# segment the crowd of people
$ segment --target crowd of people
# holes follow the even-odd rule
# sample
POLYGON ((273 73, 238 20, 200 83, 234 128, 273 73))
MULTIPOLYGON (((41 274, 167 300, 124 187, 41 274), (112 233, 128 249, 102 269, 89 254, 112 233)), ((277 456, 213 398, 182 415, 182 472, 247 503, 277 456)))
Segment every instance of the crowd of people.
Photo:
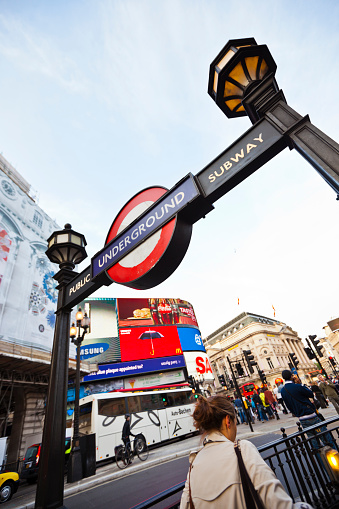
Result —
MULTIPOLYGON (((279 412, 286 414, 291 413, 288 409, 281 392, 285 384, 281 381, 271 387, 266 386, 256 390, 250 395, 240 397, 235 393, 231 400, 235 408, 237 424, 243 424, 248 425, 248 418, 252 423, 259 422, 264 423, 271 419, 280 420, 279 412)), ((309 383, 303 384, 298 376, 291 373, 291 382, 302 385, 312 391, 312 395, 308 394, 317 409, 327 408, 331 402, 339 415, 339 379, 335 377, 327 378, 318 374, 318 379, 310 381, 309 383)))

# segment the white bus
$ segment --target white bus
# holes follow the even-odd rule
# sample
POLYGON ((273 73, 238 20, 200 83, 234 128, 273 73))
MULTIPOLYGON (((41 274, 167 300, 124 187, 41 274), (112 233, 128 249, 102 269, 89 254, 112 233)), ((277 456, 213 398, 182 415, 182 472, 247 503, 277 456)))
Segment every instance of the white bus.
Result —
POLYGON ((195 397, 190 388, 180 388, 176 389, 162 389, 155 391, 143 392, 119 392, 95 394, 81 398, 80 403, 79 432, 83 434, 96 433, 96 461, 98 462, 114 456, 115 447, 122 443, 121 435, 126 413, 131 414, 131 430, 134 435, 141 433, 145 436, 147 444, 151 445, 195 432, 192 415, 194 408, 195 397))

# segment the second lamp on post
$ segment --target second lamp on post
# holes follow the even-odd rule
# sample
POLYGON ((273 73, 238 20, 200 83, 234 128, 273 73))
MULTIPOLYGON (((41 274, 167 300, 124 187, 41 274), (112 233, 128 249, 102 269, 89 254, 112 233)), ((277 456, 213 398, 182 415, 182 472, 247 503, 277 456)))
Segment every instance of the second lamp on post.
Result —
POLYGON ((80 348, 90 324, 90 320, 86 313, 84 315, 80 307, 76 315, 76 327, 74 323, 70 329, 70 336, 77 349, 76 358, 77 362, 76 367, 75 402, 74 408, 73 437, 71 456, 69 462, 68 473, 68 477, 67 479, 69 483, 80 481, 83 477, 83 471, 80 445, 79 426, 79 410, 80 388, 80 348))

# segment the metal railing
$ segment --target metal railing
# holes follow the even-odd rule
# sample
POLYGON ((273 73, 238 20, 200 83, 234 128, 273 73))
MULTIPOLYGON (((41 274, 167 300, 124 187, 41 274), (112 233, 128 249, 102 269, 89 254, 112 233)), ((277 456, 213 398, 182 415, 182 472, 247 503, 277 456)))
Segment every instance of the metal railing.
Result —
MULTIPOLYGON (((321 453, 321 448, 327 444, 328 432, 330 432, 339 451, 339 415, 330 418, 323 422, 307 428, 308 433, 317 430, 317 434, 310 437, 298 422, 298 432, 287 436, 284 428, 281 428, 282 437, 273 442, 258 447, 258 451, 277 476, 294 502, 302 501, 310 503, 315 509, 332 509, 339 506, 339 486, 329 474, 329 469, 321 453), (319 428, 324 425, 328 427, 319 432, 319 428)), ((181 482, 135 506, 130 509, 146 509, 150 508, 179 509, 181 494, 186 482, 181 482), (167 505, 160 505, 162 501, 167 501, 167 505)))

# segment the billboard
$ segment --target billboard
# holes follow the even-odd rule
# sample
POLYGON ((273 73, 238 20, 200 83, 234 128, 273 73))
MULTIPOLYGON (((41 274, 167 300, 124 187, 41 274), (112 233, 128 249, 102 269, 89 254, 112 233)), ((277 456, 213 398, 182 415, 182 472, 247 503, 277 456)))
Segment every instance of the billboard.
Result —
POLYGON ((189 302, 180 299, 158 298, 149 298, 125 299, 117 299, 119 327, 129 327, 151 325, 189 325, 198 327, 198 323, 192 306, 189 302))
POLYGON ((120 338, 121 361, 126 361, 142 359, 147 359, 159 357, 166 357, 176 355, 181 355, 182 351, 177 328, 174 326, 169 327, 161 326, 147 326, 149 327, 120 328, 119 332, 120 338))
POLYGON ((191 375, 195 377, 202 375, 205 380, 214 380, 212 369, 207 354, 203 352, 194 352, 184 352, 184 356, 188 373, 188 375, 191 375))
POLYGON ((181 383, 185 381, 184 371, 181 369, 179 370, 161 373, 156 373, 143 376, 133 377, 129 377, 124 379, 124 389, 140 389, 164 385, 171 385, 181 383))
POLYGON ((185 367, 185 360, 183 355, 179 355, 172 357, 149 359, 143 360, 109 364, 104 365, 100 365, 98 371, 85 376, 83 380, 86 381, 100 380, 101 379, 118 377, 120 378, 127 375, 135 375, 158 371, 171 370, 185 367))
POLYGON ((197 350, 201 351, 206 352, 201 336, 199 329, 188 327, 181 327, 177 329, 178 331, 181 347, 183 351, 197 351, 197 350))
POLYGON ((80 354, 80 360, 101 363, 118 362, 121 360, 120 345, 117 320, 116 305, 116 299, 110 298, 104 298, 100 299, 87 299, 82 307, 90 319, 90 328, 81 345, 80 354))

